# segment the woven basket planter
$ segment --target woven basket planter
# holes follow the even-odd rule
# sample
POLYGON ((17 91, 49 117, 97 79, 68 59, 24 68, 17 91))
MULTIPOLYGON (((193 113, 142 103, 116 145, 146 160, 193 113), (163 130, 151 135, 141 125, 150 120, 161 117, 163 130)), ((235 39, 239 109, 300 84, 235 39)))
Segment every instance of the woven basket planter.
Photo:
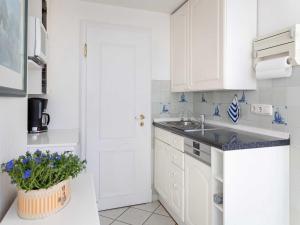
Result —
POLYGON ((21 218, 28 219, 36 219, 43 218, 56 213, 67 205, 70 199, 71 192, 70 189, 70 180, 65 180, 48 189, 43 189, 30 191, 18 190, 18 202, 17 207, 18 214, 21 218))

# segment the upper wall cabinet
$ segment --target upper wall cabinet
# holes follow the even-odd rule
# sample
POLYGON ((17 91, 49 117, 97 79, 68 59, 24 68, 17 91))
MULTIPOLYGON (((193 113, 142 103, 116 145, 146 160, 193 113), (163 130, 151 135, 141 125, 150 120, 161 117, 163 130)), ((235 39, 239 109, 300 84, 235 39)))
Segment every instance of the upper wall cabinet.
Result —
POLYGON ((256 81, 252 64, 252 42, 257 33, 257 1, 225 0, 191 0, 186 3, 171 16, 171 68, 172 92, 191 91, 222 90, 230 90, 247 89, 252 90, 256 88, 256 81))
POLYGON ((176 13, 172 15, 171 22, 172 29, 171 40, 172 45, 171 50, 172 51, 171 56, 171 62, 172 66, 171 70, 172 76, 171 82, 173 91, 187 91, 188 81, 188 75, 189 65, 188 67, 189 59, 188 45, 189 39, 189 2, 188 2, 180 8, 176 13))

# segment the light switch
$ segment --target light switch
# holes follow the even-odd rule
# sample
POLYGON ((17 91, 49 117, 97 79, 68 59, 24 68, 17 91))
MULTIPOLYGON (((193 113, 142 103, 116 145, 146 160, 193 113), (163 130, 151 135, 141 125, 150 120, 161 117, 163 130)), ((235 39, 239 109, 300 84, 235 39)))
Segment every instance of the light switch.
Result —
POLYGON ((257 114, 263 115, 267 115, 272 116, 273 114, 273 109, 272 105, 262 104, 251 104, 251 112, 257 114))

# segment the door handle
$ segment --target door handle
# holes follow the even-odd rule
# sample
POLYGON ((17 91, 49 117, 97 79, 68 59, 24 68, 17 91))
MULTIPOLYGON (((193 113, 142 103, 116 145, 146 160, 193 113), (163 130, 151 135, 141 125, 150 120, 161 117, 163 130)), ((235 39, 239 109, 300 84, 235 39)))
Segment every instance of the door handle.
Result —
POLYGON ((135 117, 136 120, 144 120, 145 118, 146 117, 142 114, 140 114, 140 115, 135 117))
POLYGON ((139 114, 141 115, 134 117, 136 118, 134 119, 139 121, 139 124, 142 128, 144 126, 144 122, 145 116, 143 114, 139 114))

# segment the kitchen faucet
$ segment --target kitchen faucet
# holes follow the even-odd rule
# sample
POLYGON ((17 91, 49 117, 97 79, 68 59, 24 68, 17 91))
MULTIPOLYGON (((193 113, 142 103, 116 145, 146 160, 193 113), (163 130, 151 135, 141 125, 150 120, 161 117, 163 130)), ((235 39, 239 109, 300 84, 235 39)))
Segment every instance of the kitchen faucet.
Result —
POLYGON ((205 116, 206 115, 202 114, 201 113, 200 118, 201 125, 204 125, 205 121, 205 116))

